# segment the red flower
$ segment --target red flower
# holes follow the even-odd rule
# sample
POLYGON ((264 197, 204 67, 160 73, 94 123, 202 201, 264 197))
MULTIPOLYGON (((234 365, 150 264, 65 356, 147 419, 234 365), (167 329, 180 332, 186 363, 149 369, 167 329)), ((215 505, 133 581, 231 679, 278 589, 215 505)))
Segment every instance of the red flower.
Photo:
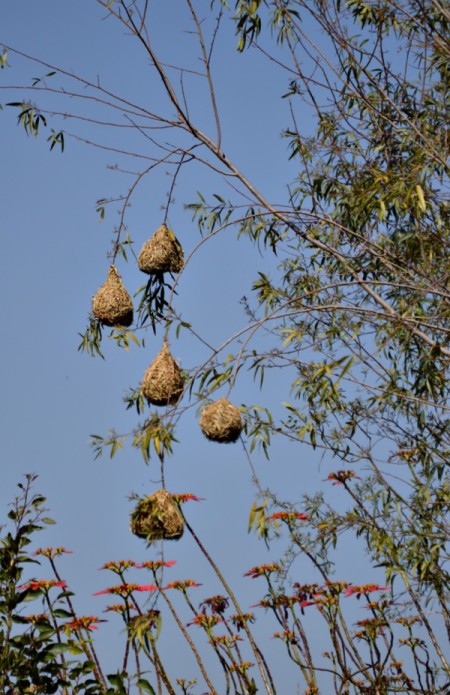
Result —
POLYGON ((83 629, 91 630, 98 629, 95 623, 102 622, 106 621, 100 621, 99 617, 93 616, 80 616, 67 623, 65 623, 63 627, 76 631, 83 629))
POLYGON ((121 560, 117 561, 112 561, 105 563, 102 567, 98 568, 103 571, 104 569, 113 571, 117 573, 121 573, 122 572, 130 567, 135 567, 138 565, 134 561, 130 560, 121 560))
POLYGON ((247 661, 246 662, 242 662, 239 664, 235 663, 230 666, 230 671, 238 671, 241 673, 245 672, 245 671, 255 665, 254 664, 254 663, 247 661))
POLYGON ((358 600, 362 595, 366 595, 374 591, 385 591, 389 590, 389 587, 383 587, 376 584, 367 584, 360 586, 350 586, 344 589, 344 595, 348 597, 354 594, 358 594, 357 595, 358 600))
POLYGON ((302 520, 306 520, 309 518, 307 514, 288 511, 279 511, 281 512, 276 512, 269 516, 265 517, 265 521, 274 520, 278 520, 289 521, 295 519, 302 520))
POLYGON ((125 613, 127 609, 130 610, 136 610, 136 609, 131 603, 127 602, 126 603, 114 604, 109 605, 105 608, 103 612, 108 612, 125 613))
POLYGON ((221 595, 216 595, 209 598, 204 599, 200 604, 203 613, 205 613, 207 608, 210 608, 212 614, 217 614, 222 615, 228 607, 229 603, 229 599, 221 595))
POLYGON ((245 626, 248 622, 253 623, 255 622, 255 617, 253 613, 243 613, 239 614, 234 614, 230 616, 230 619, 236 628, 238 632, 246 627, 245 626))
POLYGON ((335 581, 326 581, 325 584, 324 589, 328 591, 332 595, 337 595, 341 593, 349 586, 349 582, 335 581))
POLYGON ((215 615, 208 615, 201 613, 195 616, 191 622, 187 623, 187 626, 193 625, 197 625, 202 627, 208 630, 213 628, 216 624, 225 622, 224 620, 215 615))
POLYGON ((344 484, 348 480, 354 478, 359 478, 354 471, 350 470, 344 471, 346 470, 339 470, 339 471, 328 474, 327 480, 334 480, 333 485, 337 485, 344 484))
POLYGON ((122 596, 127 597, 135 591, 153 591, 158 590, 158 587, 154 585, 140 585, 132 583, 126 583, 114 586, 100 591, 93 594, 94 596, 108 594, 113 594, 122 596))
POLYGON ((68 550, 61 546, 54 548, 50 547, 44 548, 38 548, 34 553, 35 556, 43 555, 50 559, 54 559, 54 558, 63 554, 72 554, 72 551, 68 550))
POLYGON ((265 564, 258 566, 252 568, 243 575, 248 576, 252 578, 256 578, 260 576, 266 576, 274 572, 282 572, 283 570, 279 564, 275 563, 265 564))
POLYGON ((359 620, 356 624, 364 629, 355 633, 355 636, 359 638, 367 638, 372 639, 379 635, 384 635, 385 631, 384 628, 388 625, 383 619, 377 618, 373 618, 360 621, 359 620))
POLYGON ((32 580, 27 584, 18 587, 19 589, 25 591, 25 590, 38 591, 42 589, 47 590, 53 587, 59 587, 65 589, 67 588, 67 584, 65 581, 47 580, 32 580))
POLYGON ((237 635, 229 636, 231 635, 220 635, 218 636, 214 635, 213 638, 214 642, 218 643, 219 644, 223 644, 228 647, 232 646, 232 645, 236 644, 237 641, 242 641, 242 638, 237 635))
POLYGON ((172 494, 171 496, 173 500, 179 504, 192 500, 193 501, 203 501, 206 499, 197 496, 190 493, 183 493, 181 494, 172 494))
POLYGON ((164 587, 163 586, 164 590, 173 589, 184 591, 188 588, 193 587, 200 587, 200 584, 191 579, 188 579, 183 581, 178 580, 170 583, 164 587))
POLYGON ((165 561, 156 560, 158 561, 148 561, 134 565, 138 568, 144 568, 152 570, 156 570, 162 567, 168 567, 172 566, 177 563, 175 560, 171 561, 163 562, 165 561))
POLYGON ((273 636, 275 638, 281 639, 284 641, 288 642, 290 644, 298 644, 298 640, 296 636, 295 635, 294 631, 290 630, 285 630, 281 633, 279 632, 275 632, 273 636))

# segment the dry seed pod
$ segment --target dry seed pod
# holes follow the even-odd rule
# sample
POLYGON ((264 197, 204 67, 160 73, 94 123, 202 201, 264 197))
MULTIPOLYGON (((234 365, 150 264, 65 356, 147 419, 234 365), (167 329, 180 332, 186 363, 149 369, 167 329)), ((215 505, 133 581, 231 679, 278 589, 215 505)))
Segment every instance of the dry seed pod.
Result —
POLYGON ((232 443, 237 441, 243 429, 243 424, 240 411, 225 398, 222 398, 205 407, 201 415, 200 422, 200 427, 205 436, 210 440, 225 443, 232 443))
POLYGON ((177 403, 183 391, 184 383, 179 366, 171 355, 166 341, 164 341, 163 347, 145 373, 142 382, 142 392, 149 403, 157 406, 173 405, 177 403))
POLYGON ((183 535, 184 527, 184 522, 183 517, 178 506, 174 501, 171 495, 165 490, 161 489, 151 495, 140 500, 135 509, 131 515, 131 530, 134 535, 144 539, 149 543, 162 539, 173 540, 178 540, 183 535))
POLYGON ((106 282, 102 285, 93 298, 92 303, 92 313, 103 325, 110 326, 120 325, 126 327, 130 326, 133 320, 133 304, 130 296, 123 285, 121 278, 114 265, 111 264, 106 282))
POLYGON ((157 230, 150 239, 145 242, 138 256, 138 266, 140 270, 148 274, 153 274, 161 272, 167 272, 176 273, 180 272, 184 264, 183 248, 172 231, 163 223, 157 230))

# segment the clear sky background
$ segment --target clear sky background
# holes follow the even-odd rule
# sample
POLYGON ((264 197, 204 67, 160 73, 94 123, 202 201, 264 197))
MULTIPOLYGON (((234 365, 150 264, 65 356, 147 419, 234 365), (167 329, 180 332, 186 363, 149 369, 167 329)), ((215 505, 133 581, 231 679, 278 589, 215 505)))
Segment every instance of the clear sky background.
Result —
MULTIPOLYGON (((130 493, 148 494, 158 488, 159 462, 145 466, 139 453, 129 447, 112 461, 105 458, 95 461, 88 441, 91 433, 105 435, 112 426, 119 432, 130 432, 140 420, 135 412, 125 412, 122 399, 127 387, 138 385, 147 366, 161 347, 162 335, 148 333, 145 349, 119 350, 104 336, 105 361, 78 352, 79 334, 86 328, 92 295, 106 278, 111 237, 118 219, 115 204, 108 207, 105 221, 99 223, 95 200, 125 194, 133 178, 110 168, 120 161, 117 153, 87 146, 67 135, 65 152, 49 151, 46 130, 35 140, 16 126, 16 110, 6 107, 0 113, 1 162, 0 181, 0 284, 2 339, 0 344, 2 473, 0 496, 2 519, 23 473, 39 473, 37 489, 47 496, 49 509, 58 523, 41 534, 40 545, 63 545, 74 552, 61 562, 61 573, 77 596, 76 605, 80 613, 100 615, 106 601, 91 594, 115 582, 114 577, 97 571, 107 560, 156 558, 158 549, 150 550, 129 532, 130 493)), ((2 0, 0 43, 77 73, 157 112, 171 113, 143 50, 93 2, 2 0)), ((180 441, 166 467, 167 487, 173 492, 191 492, 206 499, 185 508, 188 518, 235 588, 244 610, 262 597, 263 586, 241 576, 252 566, 274 559, 262 542, 247 534, 248 514, 255 495, 252 474, 240 445, 223 447, 204 440, 193 407, 182 417, 176 433, 180 441)), ((223 148, 262 192, 275 202, 287 201, 286 183, 295 177, 295 165, 288 162, 287 142, 280 134, 290 123, 288 99, 280 99, 289 86, 275 66, 251 52, 238 56, 231 24, 219 35, 213 67, 223 127, 223 148)), ((247 323, 239 299, 249 295, 257 271, 274 272, 276 258, 261 253, 246 240, 236 241, 236 230, 229 229, 204 244, 187 266, 180 283, 176 308, 210 344, 219 345, 247 323)), ((257 450, 252 460, 263 485, 300 503, 303 492, 312 492, 337 465, 308 448, 274 440, 270 462, 257 450)), ((178 180, 168 220, 188 255, 201 238, 186 204, 195 200, 196 192, 232 195, 229 184, 199 167, 187 167, 178 180)), ((178 0, 152 3, 152 26, 156 44, 169 64, 197 65, 191 26, 178 0)), ((137 251, 162 222, 171 178, 163 165, 147 176, 137 189, 126 221, 137 251)), ((191 578, 204 583, 197 600, 223 591, 212 578, 188 534, 179 542, 166 545, 165 556, 178 562, 167 573, 167 580, 191 578)), ((77 133, 111 147, 135 149, 145 158, 153 151, 146 139, 124 128, 110 132, 68 119, 48 126, 77 133)), ((273 374, 262 396, 248 375, 239 379, 230 399, 235 403, 268 405, 276 409, 289 398, 287 375, 273 374)), ((197 77, 188 74, 185 86, 191 109, 208 134, 214 135, 213 122, 203 86, 197 77)), ((26 86, 47 71, 12 54, 9 69, 0 72, 0 85, 26 86)), ((187 369, 198 364, 207 355, 203 346, 187 333, 172 339, 172 353, 187 369)), ((266 629, 273 665, 293 694, 297 680, 276 640, 269 639, 276 626, 266 629)), ((114 669, 117 632, 114 615, 98 632, 99 648, 109 670, 114 669)), ((376 579, 363 571, 363 561, 353 547, 343 562, 352 575, 336 577, 357 582, 376 579)), ((131 258, 128 265, 118 260, 119 270, 130 293, 146 281, 131 258)), ((0 90, 0 103, 28 98, 40 103, 39 93, 0 90)), ((64 110, 85 116, 99 112, 74 99, 67 99, 64 110)), ((298 581, 309 581, 315 577, 298 561, 298 581)), ((134 171, 143 165, 130 158, 126 161, 134 171)), ((305 114, 304 133, 312 127, 305 114)))

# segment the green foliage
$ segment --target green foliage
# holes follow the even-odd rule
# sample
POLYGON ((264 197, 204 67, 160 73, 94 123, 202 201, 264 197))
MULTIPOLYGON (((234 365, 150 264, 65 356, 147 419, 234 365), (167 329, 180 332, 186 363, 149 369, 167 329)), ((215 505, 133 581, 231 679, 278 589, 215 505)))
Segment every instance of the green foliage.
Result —
POLYGON ((115 342, 117 346, 129 351, 130 341, 140 348, 140 341, 131 330, 116 328, 110 332, 109 338, 115 342))
POLYGON ((198 227, 202 235, 211 234, 226 226, 230 221, 233 210, 233 206, 216 193, 213 197, 220 203, 217 205, 208 205, 205 199, 200 192, 197 192, 198 202, 188 204, 185 208, 193 212, 192 219, 197 221, 198 227))
POLYGON ((146 464, 150 461, 152 447, 162 463, 167 456, 173 455, 173 444, 178 441, 173 434, 175 428, 173 423, 164 424, 158 413, 154 413, 136 433, 132 442, 132 446, 140 450, 146 464))
POLYGON ((9 65, 7 61, 8 52, 7 49, 3 49, 2 53, 0 57, 0 69, 4 69, 9 65))
POLYGON ((95 459, 101 458, 105 449, 109 450, 109 458, 112 459, 118 451, 123 449, 125 438, 119 436, 113 429, 109 433, 108 437, 102 437, 101 435, 91 434, 91 445, 94 451, 95 459))
MULTIPOLYGON (((5 105, 20 109, 20 112, 17 117, 17 124, 23 128, 27 135, 32 135, 37 138, 41 126, 47 128, 47 118, 30 102, 10 102, 5 105)), ((64 150, 64 131, 57 132, 52 128, 47 140, 50 145, 50 152, 55 146, 59 146, 62 153, 64 150)), ((7 64, 6 59, 7 51, 0 60, 0 66, 3 68, 7 64)), ((35 78, 33 86, 42 80, 35 78)), ((50 72, 47 77, 56 73, 50 72)))
POLYGON ((92 657, 87 632, 83 629, 68 631, 67 639, 63 640, 64 626, 69 624, 75 617, 72 610, 62 610, 61 606, 66 605, 70 593, 65 590, 65 582, 54 580, 25 580, 33 565, 40 565, 39 561, 30 554, 29 547, 36 533, 42 531, 52 520, 45 516, 45 498, 31 491, 37 476, 27 475, 24 482, 18 485, 20 491, 8 514, 9 526, 3 527, 0 546, 0 692, 41 693, 66 692, 69 686, 72 693, 88 693, 95 695, 106 692, 92 657), (32 614, 28 605, 34 602, 40 612, 32 614))
POLYGON ((90 318, 89 325, 84 334, 78 333, 82 340, 78 347, 78 351, 85 352, 92 356, 98 355, 104 360, 104 356, 101 350, 102 330, 102 325, 96 318, 90 318))
POLYGON ((136 291, 135 296, 140 297, 137 312, 137 314, 140 325, 149 323, 154 333, 156 333, 157 325, 164 320, 167 307, 169 306, 166 297, 166 292, 167 288, 171 289, 171 286, 165 281, 163 273, 158 273, 149 277, 147 284, 142 286, 136 291))
POLYGON ((47 126, 47 121, 44 115, 35 109, 35 108, 31 103, 23 102, 11 102, 6 105, 20 109, 20 112, 17 117, 17 121, 18 125, 23 127, 27 135, 32 135, 37 137, 40 125, 47 126))
POLYGON ((51 129, 51 133, 47 140, 50 144, 50 150, 52 150, 57 144, 60 148, 61 152, 64 152, 64 135, 63 131, 58 132, 58 133, 51 129))

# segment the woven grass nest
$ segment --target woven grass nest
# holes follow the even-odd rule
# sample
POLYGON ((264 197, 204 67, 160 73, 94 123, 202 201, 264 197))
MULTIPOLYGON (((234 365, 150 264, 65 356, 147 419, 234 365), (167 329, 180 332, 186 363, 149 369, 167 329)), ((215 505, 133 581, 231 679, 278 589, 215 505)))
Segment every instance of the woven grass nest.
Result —
POLYGON ((243 429, 243 423, 239 410, 234 406, 224 397, 203 408, 200 420, 200 428, 204 434, 209 440, 224 443, 233 443, 237 441, 243 429))
POLYGON ((164 342, 163 347, 145 373, 142 382, 142 392, 149 403, 155 405, 160 406, 173 405, 177 403, 181 396, 184 388, 184 382, 180 368, 170 353, 169 347, 166 340, 164 342))
POLYGON ((92 312, 95 318, 99 320, 103 325, 110 326, 119 325, 125 327, 130 326, 133 321, 133 303, 131 298, 123 284, 121 278, 114 265, 111 265, 109 271, 107 280, 99 289, 93 298, 92 303, 92 312))
POLYGON ((141 271, 150 274, 169 272, 174 273, 180 272, 184 265, 184 256, 182 247, 175 235, 164 223, 156 231, 150 239, 145 242, 138 256, 138 266, 141 271))
POLYGON ((182 537, 184 530, 184 520, 179 508, 169 493, 165 489, 160 489, 151 495, 141 499, 134 510, 131 515, 131 530, 134 535, 144 539, 149 543, 164 539, 169 540, 177 540, 182 537))

